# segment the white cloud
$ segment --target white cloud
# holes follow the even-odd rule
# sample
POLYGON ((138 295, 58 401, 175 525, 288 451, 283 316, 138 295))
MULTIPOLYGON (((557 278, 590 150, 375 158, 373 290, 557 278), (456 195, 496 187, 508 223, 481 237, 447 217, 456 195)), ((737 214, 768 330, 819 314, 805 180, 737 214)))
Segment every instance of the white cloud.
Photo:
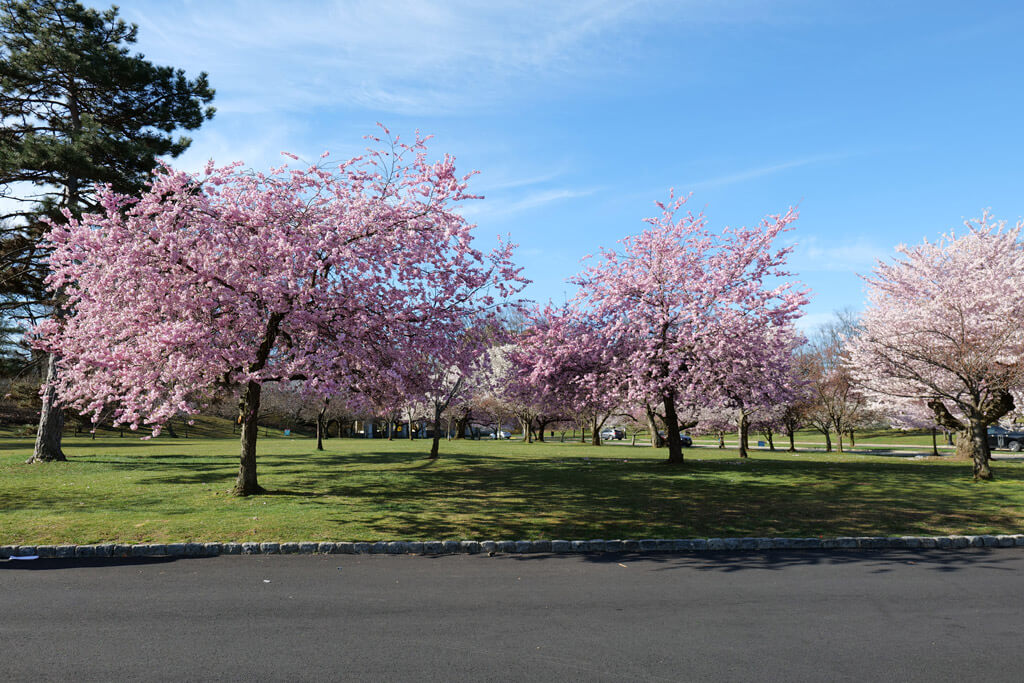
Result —
POLYGON ((463 205, 459 210, 462 215, 468 219, 477 221, 488 219, 504 218, 514 214, 544 206, 551 203, 589 196, 597 192, 598 188, 581 189, 555 188, 531 192, 516 199, 484 199, 463 205))
POLYGON ((217 106, 225 113, 253 113, 326 107, 364 109, 398 114, 465 113, 491 108, 522 88, 533 88, 543 83, 572 84, 615 71, 628 73, 629 63, 645 53, 644 32, 666 24, 759 23, 788 16, 783 9, 758 1, 723 3, 710 0, 581 0, 543 4, 526 0, 481 3, 474 0, 392 0, 308 0, 300 3, 275 0, 150 0, 131 3, 121 9, 123 17, 140 25, 140 49, 157 62, 210 73, 212 85, 218 89, 217 106))
POLYGON ((814 313, 808 313, 804 315, 795 322, 795 327, 806 336, 809 336, 822 326, 835 320, 836 314, 833 312, 816 312, 814 313))
POLYGON ((694 189, 705 189, 721 187, 779 173, 788 170, 818 163, 849 158, 851 154, 826 154, 807 157, 771 165, 747 169, 720 176, 682 184, 681 187, 687 190, 694 189))
POLYGON ((124 17, 140 25, 140 46, 154 61, 186 67, 190 71, 209 70, 214 87, 220 87, 217 104, 224 112, 252 112, 323 107, 349 107, 400 113, 452 113, 489 107, 504 97, 510 82, 573 77, 612 61, 603 51, 601 38, 641 20, 646 2, 597 0, 541 6, 533 3, 424 2, 420 0, 282 3, 263 0, 230 2, 151 3, 125 7, 124 17))
POLYGON ((883 247, 861 238, 853 242, 842 242, 822 244, 818 238, 812 235, 803 240, 796 248, 790 260, 790 267, 797 272, 828 271, 854 272, 861 275, 869 275, 878 260, 886 260, 894 254, 894 246, 883 247))

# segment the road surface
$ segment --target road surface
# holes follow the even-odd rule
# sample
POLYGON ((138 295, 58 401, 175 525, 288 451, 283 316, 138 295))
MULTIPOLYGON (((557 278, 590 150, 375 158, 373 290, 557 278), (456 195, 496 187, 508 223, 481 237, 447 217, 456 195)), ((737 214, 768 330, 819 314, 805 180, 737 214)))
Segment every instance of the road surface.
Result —
POLYGON ((1024 548, 948 551, 806 551, 677 555, 355 556, 225 556, 206 558, 0 562, 0 669, 7 680, 404 680, 611 681, 615 680, 902 681, 1024 681, 1024 548))

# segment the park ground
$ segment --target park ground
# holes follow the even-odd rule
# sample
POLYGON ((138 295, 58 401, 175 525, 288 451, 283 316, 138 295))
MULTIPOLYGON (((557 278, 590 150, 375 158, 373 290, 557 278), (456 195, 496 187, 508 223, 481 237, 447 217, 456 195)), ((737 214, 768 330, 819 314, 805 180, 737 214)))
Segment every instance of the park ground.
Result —
MULTIPOLYGON (((917 535, 1021 533, 1024 528, 1024 461, 996 461, 994 482, 972 482, 969 463, 948 457, 929 458, 930 438, 910 437, 899 447, 865 448, 871 437, 858 440, 857 452, 827 455, 811 445, 794 453, 756 449, 743 461, 734 449, 703 446, 687 449, 684 466, 667 466, 663 449, 621 444, 596 447, 576 442, 445 441, 438 461, 426 460, 429 440, 329 439, 320 453, 312 439, 270 431, 259 442, 259 475, 267 494, 242 499, 229 495, 237 469, 238 440, 199 424, 190 438, 139 440, 137 435, 65 438, 69 462, 25 465, 33 444, 30 438, 0 436, 0 544, 147 543, 198 541, 478 540, 778 536, 917 535)), ((878 434, 881 443, 892 443, 895 434, 878 434)))

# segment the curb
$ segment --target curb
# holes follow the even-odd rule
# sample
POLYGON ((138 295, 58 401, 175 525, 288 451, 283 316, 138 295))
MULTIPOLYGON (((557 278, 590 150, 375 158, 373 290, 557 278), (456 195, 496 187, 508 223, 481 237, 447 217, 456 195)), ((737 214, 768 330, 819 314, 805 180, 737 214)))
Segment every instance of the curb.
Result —
POLYGON ((1010 535, 850 537, 820 538, 761 538, 757 537, 689 539, 594 540, 441 541, 313 542, 283 542, 139 544, 51 545, 0 545, 0 559, 28 556, 43 558, 110 558, 167 556, 174 557, 206 557, 222 555, 342 554, 430 555, 491 553, 514 554, 545 553, 563 554, 639 552, 648 553, 829 549, 944 549, 1024 547, 1024 534, 1010 535))

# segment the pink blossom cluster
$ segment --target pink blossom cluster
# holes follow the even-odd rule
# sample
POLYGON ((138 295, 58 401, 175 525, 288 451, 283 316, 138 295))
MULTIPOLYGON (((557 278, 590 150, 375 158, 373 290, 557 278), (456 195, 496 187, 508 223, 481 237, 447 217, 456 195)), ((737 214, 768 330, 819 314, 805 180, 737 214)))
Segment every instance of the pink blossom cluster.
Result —
POLYGON ((1024 246, 1019 242, 1024 221, 1008 228, 1004 221, 994 221, 987 212, 978 220, 965 222, 966 232, 945 234, 939 241, 898 247, 899 257, 888 263, 879 263, 868 278, 868 305, 862 317, 860 334, 850 340, 848 362, 855 380, 880 407, 906 415, 909 422, 919 424, 930 421, 922 416, 927 410, 934 425, 935 412, 924 404, 938 400, 957 419, 982 419, 1001 395, 1019 393, 1024 385, 1024 246))
POLYGON ((575 304, 556 309, 550 305, 533 313, 530 326, 520 335, 510 354, 514 371, 507 385, 506 394, 514 403, 533 405, 535 412, 568 416, 579 422, 602 421, 623 403, 624 374, 616 366, 615 348, 603 325, 575 304))
POLYGON ((66 404, 95 415, 112 406, 115 423, 159 425, 178 413, 196 413, 216 392, 234 391, 250 382, 299 381, 306 393, 368 395, 382 386, 407 388, 424 358, 433 358, 435 367, 448 367, 453 345, 469 321, 490 321, 526 282, 511 259, 513 245, 502 242, 489 254, 473 247, 472 225, 454 210, 456 204, 475 197, 467 192, 468 175, 457 175, 452 157, 430 161, 423 137, 408 145, 388 135, 365 154, 329 168, 326 162, 253 173, 238 163, 192 175, 163 166, 156 172, 147 191, 139 199, 104 192, 101 212, 53 225, 48 238, 52 248, 50 286, 64 295, 66 313, 38 327, 38 347, 60 353, 59 393, 66 404))
POLYGON ((742 395, 757 403, 769 401, 777 388, 773 380, 783 376, 790 360, 793 338, 791 325, 807 300, 807 292, 794 283, 784 265, 792 247, 773 248, 773 242, 790 229, 797 212, 767 217, 755 227, 727 228, 719 232, 710 229, 703 214, 682 211, 686 200, 672 197, 668 203, 658 203, 662 215, 645 220, 648 226, 641 234, 621 240, 621 251, 602 250, 599 261, 575 279, 581 288, 577 301, 591 310, 602 326, 602 333, 611 343, 627 395, 636 403, 658 405, 669 399, 674 405, 717 406, 730 397, 742 395))

